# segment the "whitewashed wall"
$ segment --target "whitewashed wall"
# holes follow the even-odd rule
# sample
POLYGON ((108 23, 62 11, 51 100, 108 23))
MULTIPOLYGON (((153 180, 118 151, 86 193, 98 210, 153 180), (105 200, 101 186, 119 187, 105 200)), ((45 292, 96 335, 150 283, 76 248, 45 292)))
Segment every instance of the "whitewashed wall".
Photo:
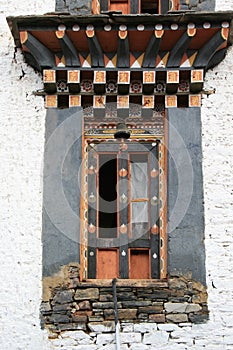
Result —
MULTIPOLYGON (((0 74, 1 78, 0 95, 0 158, 1 162, 0 195, 1 200, 0 207, 1 237, 0 252, 0 348, 4 350, 37 350, 62 349, 69 350, 74 349, 85 350, 100 349, 112 350, 116 346, 108 344, 113 341, 113 335, 105 334, 86 336, 81 332, 68 332, 60 339, 47 341, 47 332, 40 331, 39 316, 39 309, 41 298, 41 204, 42 200, 41 175, 44 141, 44 128, 45 112, 42 98, 33 96, 32 91, 42 87, 40 76, 24 63, 20 51, 15 53, 14 44, 5 19, 5 15, 38 14, 54 11, 55 5, 53 0, 27 2, 0 0, 0 74), (97 340, 98 345, 92 344, 97 340)), ((130 325, 124 328, 124 333, 121 337, 123 344, 121 350, 129 349, 134 350, 176 350, 180 349, 205 350, 233 350, 233 285, 232 281, 233 253, 232 187, 233 151, 232 109, 233 101, 233 50, 229 49, 226 59, 215 69, 207 73, 205 87, 207 89, 216 88, 216 94, 203 98, 202 116, 203 138, 203 159, 206 231, 207 277, 209 298, 210 320, 207 325, 169 326, 153 325, 147 328, 130 325), (144 330, 147 335, 143 345, 141 334, 144 330)), ((233 10, 233 0, 217 1, 216 10, 233 10)))
POLYGON ((218 11, 232 11, 233 9, 233 0, 215 0, 215 10, 218 11))
POLYGON ((41 182, 41 172, 44 144, 44 128, 45 112, 42 98, 33 96, 32 92, 42 87, 41 78, 28 66, 23 62, 23 58, 19 50, 15 52, 13 40, 6 21, 6 16, 13 15, 42 14, 46 12, 53 11, 55 7, 54 0, 31 1, 0 0, 0 119, 0 227, 0 348, 4 350, 25 349, 48 349, 47 334, 40 331, 39 310, 41 298, 41 205, 42 201, 41 182))

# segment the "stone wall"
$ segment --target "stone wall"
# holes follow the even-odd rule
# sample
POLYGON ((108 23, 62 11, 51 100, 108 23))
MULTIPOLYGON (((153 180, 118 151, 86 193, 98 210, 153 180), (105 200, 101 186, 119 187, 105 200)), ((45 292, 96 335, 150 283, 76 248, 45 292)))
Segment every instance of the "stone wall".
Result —
POLYGON ((57 12, 67 12, 71 14, 91 14, 91 7, 92 1, 90 0, 56 0, 56 7, 55 7, 57 12))
MULTIPOLYGON (((206 321, 208 317, 206 288, 200 283, 184 277, 175 277, 163 282, 135 283, 116 282, 117 298, 118 318, 121 322, 138 323, 142 322, 171 323, 200 323, 206 321)), ((110 283, 79 283, 79 267, 71 264, 66 267, 68 273, 65 283, 57 285, 53 288, 47 284, 52 282, 54 278, 48 278, 44 283, 44 287, 49 288, 49 292, 44 296, 44 300, 41 307, 42 320, 42 324, 50 331, 58 334, 62 331, 71 330, 83 330, 88 332, 108 328, 108 332, 114 330, 114 322, 110 322, 115 319, 113 290, 110 283)))

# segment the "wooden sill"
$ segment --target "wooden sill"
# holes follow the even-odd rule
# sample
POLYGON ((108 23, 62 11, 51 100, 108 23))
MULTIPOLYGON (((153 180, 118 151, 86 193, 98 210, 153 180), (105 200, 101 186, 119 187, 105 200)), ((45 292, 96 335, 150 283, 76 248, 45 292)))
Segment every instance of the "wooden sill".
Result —
MULTIPOLYGON (((151 287, 160 288, 164 288, 168 287, 168 283, 167 280, 160 280, 150 279, 146 280, 138 279, 117 279, 116 286, 119 287, 138 287, 138 288, 142 287, 153 288, 151 287)), ((87 279, 87 280, 80 282, 80 286, 83 287, 111 287, 112 285, 112 280, 110 279, 87 279)))

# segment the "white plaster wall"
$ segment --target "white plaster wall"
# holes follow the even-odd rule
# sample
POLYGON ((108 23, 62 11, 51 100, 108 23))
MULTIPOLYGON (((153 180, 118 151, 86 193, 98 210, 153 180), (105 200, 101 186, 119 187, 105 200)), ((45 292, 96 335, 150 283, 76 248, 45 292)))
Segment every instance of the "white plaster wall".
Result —
MULTIPOLYGON (((41 188, 41 170, 44 142, 44 127, 45 111, 42 98, 33 96, 32 91, 41 88, 41 77, 24 63, 20 51, 14 53, 14 44, 5 19, 5 15, 38 14, 54 11, 55 5, 53 0, 27 2, 10 0, 0 0, 0 74, 1 78, 0 93, 0 158, 1 162, 0 193, 0 218, 1 226, 0 235, 1 239, 0 250, 0 348, 4 350, 25 350, 74 349, 85 350, 100 349, 113 350, 115 345, 102 345, 113 340, 103 334, 98 345, 94 345, 91 339, 80 333, 67 332, 62 339, 48 341, 46 332, 40 331, 39 318, 39 309, 41 298, 41 206, 42 199, 41 188), (82 345, 78 345, 74 335, 81 340, 82 345)), ((233 286, 232 282, 233 250, 232 190, 233 146, 232 113, 233 95, 233 48, 228 51, 226 59, 215 69, 207 73, 205 88, 216 88, 216 94, 203 98, 202 116, 203 138, 203 162, 205 203, 207 276, 209 299, 210 321, 205 325, 193 325, 170 328, 168 341, 166 327, 158 326, 159 332, 154 329, 149 334, 155 345, 140 344, 140 330, 131 326, 124 327, 124 341, 130 345, 129 349, 125 343, 120 349, 143 350, 177 350, 181 349, 204 350, 233 350, 233 286), (133 332, 135 341, 131 343, 133 332)), ((233 10, 233 0, 217 1, 216 10, 233 10)))
POLYGON ((41 206, 42 201, 41 182, 41 171, 44 143, 44 128, 45 112, 42 98, 33 96, 32 91, 41 88, 41 77, 23 62, 23 58, 20 52, 14 53, 14 43, 5 18, 8 15, 42 14, 49 11, 54 11, 55 6, 54 0, 30 1, 0 0, 0 119, 0 213, 0 340, 0 349, 5 350, 48 349, 47 334, 40 330, 39 311, 41 296, 41 206))
POLYGON ((233 0, 223 0, 225 1, 219 0, 215 0, 216 5, 215 6, 215 10, 218 11, 232 11, 233 9, 233 0))
POLYGON ((39 15, 42 15, 49 12, 54 12, 55 10, 55 0, 37 0, 25 1, 5 0, 0 0, 0 13, 6 16, 10 16, 31 15, 35 14, 39 15))

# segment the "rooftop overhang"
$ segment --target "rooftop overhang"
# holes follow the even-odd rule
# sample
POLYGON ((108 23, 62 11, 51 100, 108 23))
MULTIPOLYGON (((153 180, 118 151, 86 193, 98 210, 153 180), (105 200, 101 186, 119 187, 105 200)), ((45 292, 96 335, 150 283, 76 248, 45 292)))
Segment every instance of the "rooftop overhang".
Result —
POLYGON ((8 17, 7 20, 14 38, 16 47, 22 48, 26 61, 37 70, 42 71, 46 69, 78 69, 93 70, 99 68, 103 70, 125 69, 136 70, 140 69, 151 70, 186 69, 184 70, 201 69, 205 70, 216 65, 224 58, 227 48, 232 42, 233 35, 232 28, 233 12, 208 12, 204 13, 196 12, 178 12, 165 15, 123 15, 115 13, 96 15, 74 16, 54 13, 41 16, 30 16, 8 17))

